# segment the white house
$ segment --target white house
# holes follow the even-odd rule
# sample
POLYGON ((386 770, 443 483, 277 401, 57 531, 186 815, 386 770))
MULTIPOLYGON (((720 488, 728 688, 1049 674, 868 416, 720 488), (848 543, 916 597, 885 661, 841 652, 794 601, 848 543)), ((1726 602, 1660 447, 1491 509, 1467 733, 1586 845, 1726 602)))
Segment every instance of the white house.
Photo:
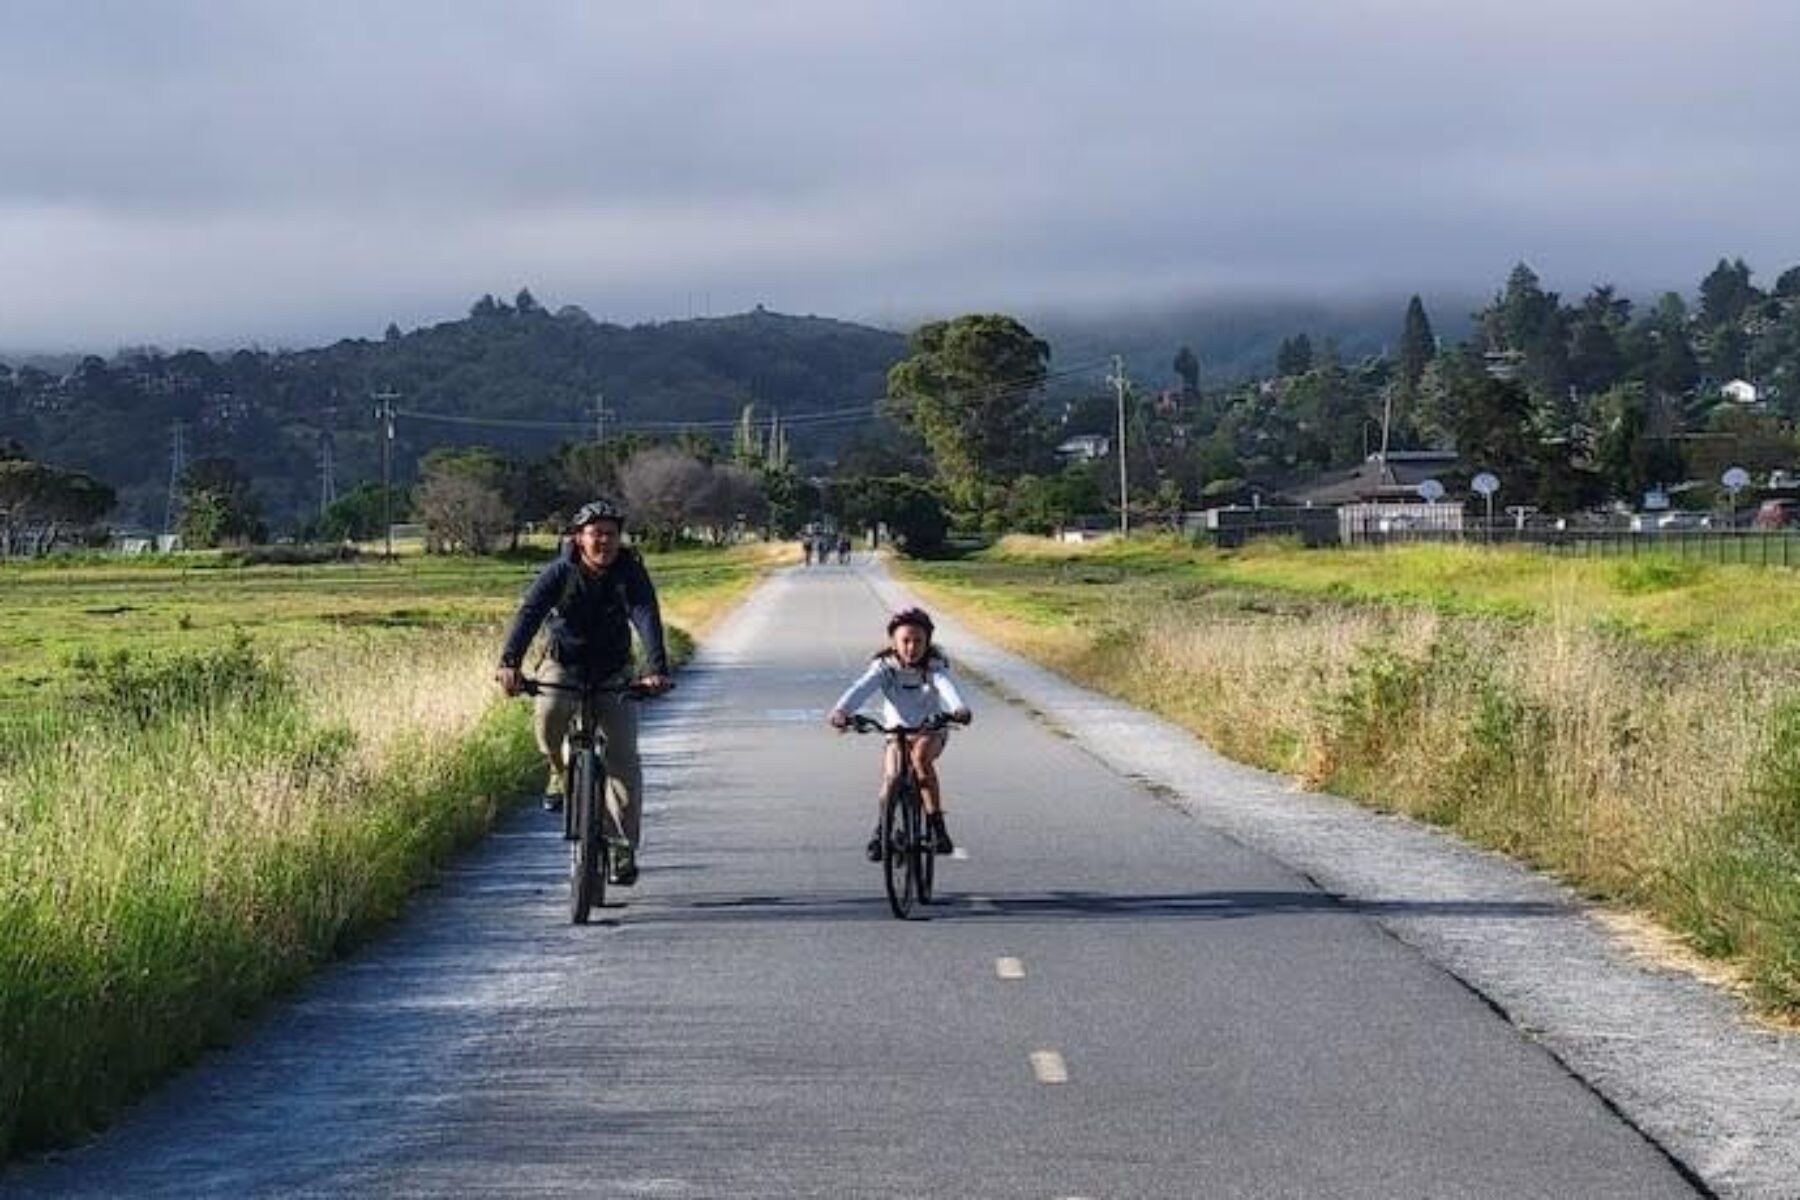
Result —
POLYGON ((1106 435, 1096 434, 1084 434, 1068 438, 1056 447, 1056 454, 1070 461, 1089 461, 1105 457, 1109 453, 1110 439, 1106 435))
POLYGON ((1720 393, 1723 398, 1741 404, 1756 404, 1759 399, 1759 390, 1754 384, 1742 379, 1733 379, 1720 387, 1720 393))

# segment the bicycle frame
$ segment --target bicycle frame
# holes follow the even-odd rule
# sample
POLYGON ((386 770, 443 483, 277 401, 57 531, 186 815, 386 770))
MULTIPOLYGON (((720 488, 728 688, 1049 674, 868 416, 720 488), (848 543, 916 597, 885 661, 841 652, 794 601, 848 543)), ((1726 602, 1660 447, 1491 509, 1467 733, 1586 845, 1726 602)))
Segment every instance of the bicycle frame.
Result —
POLYGON ((614 694, 637 700, 649 694, 629 683, 565 683, 525 678, 521 690, 535 696, 546 690, 577 694, 579 702, 567 736, 568 748, 564 818, 564 840, 571 843, 570 876, 571 921, 579 925, 587 922, 591 908, 604 906, 607 863, 611 858, 614 840, 606 833, 605 802, 607 775, 605 756, 606 739, 597 716, 600 697, 614 694))
POLYGON ((893 742, 899 758, 898 768, 883 796, 880 832, 884 885, 894 917, 906 920, 916 899, 921 903, 931 903, 935 869, 935 844, 926 829, 922 798, 912 760, 912 748, 915 737, 943 730, 952 721, 948 714, 938 713, 919 726, 886 726, 860 713, 852 716, 849 726, 859 733, 880 732, 893 742))

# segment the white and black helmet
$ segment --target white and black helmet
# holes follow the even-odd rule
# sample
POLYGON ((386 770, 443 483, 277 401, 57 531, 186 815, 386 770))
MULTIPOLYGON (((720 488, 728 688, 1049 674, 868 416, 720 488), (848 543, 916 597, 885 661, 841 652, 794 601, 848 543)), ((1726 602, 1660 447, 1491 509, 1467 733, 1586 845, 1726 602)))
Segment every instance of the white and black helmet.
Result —
POLYGON ((600 498, 582 505, 570 518, 566 527, 566 532, 572 533, 589 524, 604 520, 614 521, 622 530, 626 524, 624 510, 610 499, 600 498))

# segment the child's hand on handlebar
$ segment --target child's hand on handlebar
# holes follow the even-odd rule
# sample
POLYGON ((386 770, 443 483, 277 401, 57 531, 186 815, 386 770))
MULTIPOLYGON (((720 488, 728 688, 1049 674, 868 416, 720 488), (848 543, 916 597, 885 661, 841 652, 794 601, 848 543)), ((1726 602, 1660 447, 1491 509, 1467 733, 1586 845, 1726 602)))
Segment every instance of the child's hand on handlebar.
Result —
POLYGON ((850 725, 850 718, 843 710, 835 709, 828 714, 827 721, 834 729, 842 732, 850 725))
POLYGON ((949 719, 956 724, 967 726, 972 722, 972 715, 971 711, 965 708, 959 708, 949 714, 949 719))

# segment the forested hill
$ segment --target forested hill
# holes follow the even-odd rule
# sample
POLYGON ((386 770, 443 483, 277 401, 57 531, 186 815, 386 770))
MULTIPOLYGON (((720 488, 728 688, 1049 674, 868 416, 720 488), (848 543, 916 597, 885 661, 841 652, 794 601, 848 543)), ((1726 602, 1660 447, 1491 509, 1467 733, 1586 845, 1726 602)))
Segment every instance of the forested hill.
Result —
MULTIPOLYGON (((904 335, 828 319, 754 311, 740 315, 627 327, 597 322, 575 307, 550 313, 524 291, 511 304, 483 296, 466 318, 404 333, 391 325, 382 341, 347 340, 325 348, 292 352, 128 352, 109 360, 87 357, 65 378, 28 365, 0 371, 0 440, 13 437, 38 459, 91 473, 120 491, 119 520, 159 521, 168 484, 174 429, 180 423, 186 459, 229 456, 248 474, 276 525, 317 509, 321 488, 322 434, 330 435, 338 491, 381 476, 374 393, 396 393, 395 477, 409 479, 419 456, 436 446, 481 444, 520 454, 543 455, 563 441, 593 434, 599 400, 608 432, 733 421, 747 403, 786 418, 837 410, 883 395, 887 368, 905 353, 904 335)), ((793 432, 800 452, 826 451, 855 427, 844 422, 801 423, 793 432)))

